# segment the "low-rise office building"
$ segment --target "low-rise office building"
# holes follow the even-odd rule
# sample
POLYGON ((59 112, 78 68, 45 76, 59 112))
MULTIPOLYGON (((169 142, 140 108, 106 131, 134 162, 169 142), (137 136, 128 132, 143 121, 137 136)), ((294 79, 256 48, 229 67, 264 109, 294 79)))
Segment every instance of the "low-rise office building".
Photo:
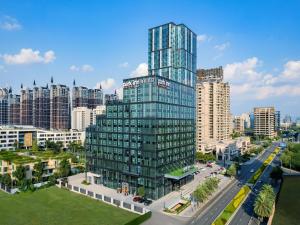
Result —
POLYGON ((17 148, 28 148, 32 147, 33 140, 36 140, 38 145, 45 147, 46 141, 58 142, 62 142, 64 148, 66 148, 69 143, 73 142, 84 143, 85 139, 85 132, 77 131, 73 130, 65 131, 53 131, 38 129, 32 126, 0 126, 0 150, 14 150, 17 148))

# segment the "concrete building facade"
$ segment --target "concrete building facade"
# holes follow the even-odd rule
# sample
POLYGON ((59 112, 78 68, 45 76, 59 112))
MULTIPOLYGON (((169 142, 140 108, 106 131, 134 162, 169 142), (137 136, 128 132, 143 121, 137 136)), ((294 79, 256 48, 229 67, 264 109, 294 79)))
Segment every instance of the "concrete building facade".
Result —
POLYGON ((254 110, 254 135, 257 136, 263 136, 267 137, 272 138, 276 136, 275 127, 275 108, 273 107, 255 107, 254 110))
POLYGON ((222 67, 206 70, 197 70, 196 97, 196 149, 205 153, 212 152, 211 144, 220 141, 224 141, 230 139, 231 131, 232 126, 231 126, 230 103, 230 88, 228 83, 223 82, 223 72, 222 67))

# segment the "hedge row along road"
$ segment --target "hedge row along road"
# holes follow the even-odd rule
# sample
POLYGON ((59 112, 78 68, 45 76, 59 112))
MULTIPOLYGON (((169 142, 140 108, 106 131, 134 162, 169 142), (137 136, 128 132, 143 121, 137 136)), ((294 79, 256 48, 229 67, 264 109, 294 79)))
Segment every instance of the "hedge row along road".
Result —
POLYGON ((278 153, 279 153, 280 149, 278 147, 274 149, 274 150, 264 161, 262 165, 257 169, 255 173, 248 181, 248 185, 244 185, 229 204, 226 207, 222 212, 212 224, 213 225, 224 225, 228 223, 233 215, 234 215, 236 211, 241 205, 244 201, 248 195, 250 191, 250 187, 248 186, 251 186, 256 183, 268 165, 270 165, 278 153))

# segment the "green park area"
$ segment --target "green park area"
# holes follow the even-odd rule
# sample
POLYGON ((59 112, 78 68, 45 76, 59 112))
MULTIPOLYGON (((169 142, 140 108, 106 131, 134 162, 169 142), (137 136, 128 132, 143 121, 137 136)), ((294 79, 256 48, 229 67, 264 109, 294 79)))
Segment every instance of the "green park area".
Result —
POLYGON ((300 220, 299 205, 300 207, 300 177, 284 177, 284 179, 282 187, 280 192, 278 201, 276 205, 274 218, 273 219, 272 225, 298 225, 300 220))
POLYGON ((62 225, 60 224, 69 225, 79 224, 82 225, 112 225, 125 224, 139 217, 139 215, 127 211, 75 193, 55 187, 43 189, 33 192, 26 192, 14 195, 10 195, 0 191, 0 224, 11 225, 62 225))

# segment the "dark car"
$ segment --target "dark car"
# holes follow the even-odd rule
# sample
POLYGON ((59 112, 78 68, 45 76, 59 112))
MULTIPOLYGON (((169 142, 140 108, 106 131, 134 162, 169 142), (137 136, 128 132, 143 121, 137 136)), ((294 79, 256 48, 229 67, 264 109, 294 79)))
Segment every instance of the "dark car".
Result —
POLYGON ((146 206, 150 205, 152 202, 153 201, 149 199, 145 199, 144 204, 146 206))
POLYGON ((142 197, 143 198, 139 198, 141 199, 137 202, 142 203, 146 202, 144 201, 148 199, 146 199, 142 197))

